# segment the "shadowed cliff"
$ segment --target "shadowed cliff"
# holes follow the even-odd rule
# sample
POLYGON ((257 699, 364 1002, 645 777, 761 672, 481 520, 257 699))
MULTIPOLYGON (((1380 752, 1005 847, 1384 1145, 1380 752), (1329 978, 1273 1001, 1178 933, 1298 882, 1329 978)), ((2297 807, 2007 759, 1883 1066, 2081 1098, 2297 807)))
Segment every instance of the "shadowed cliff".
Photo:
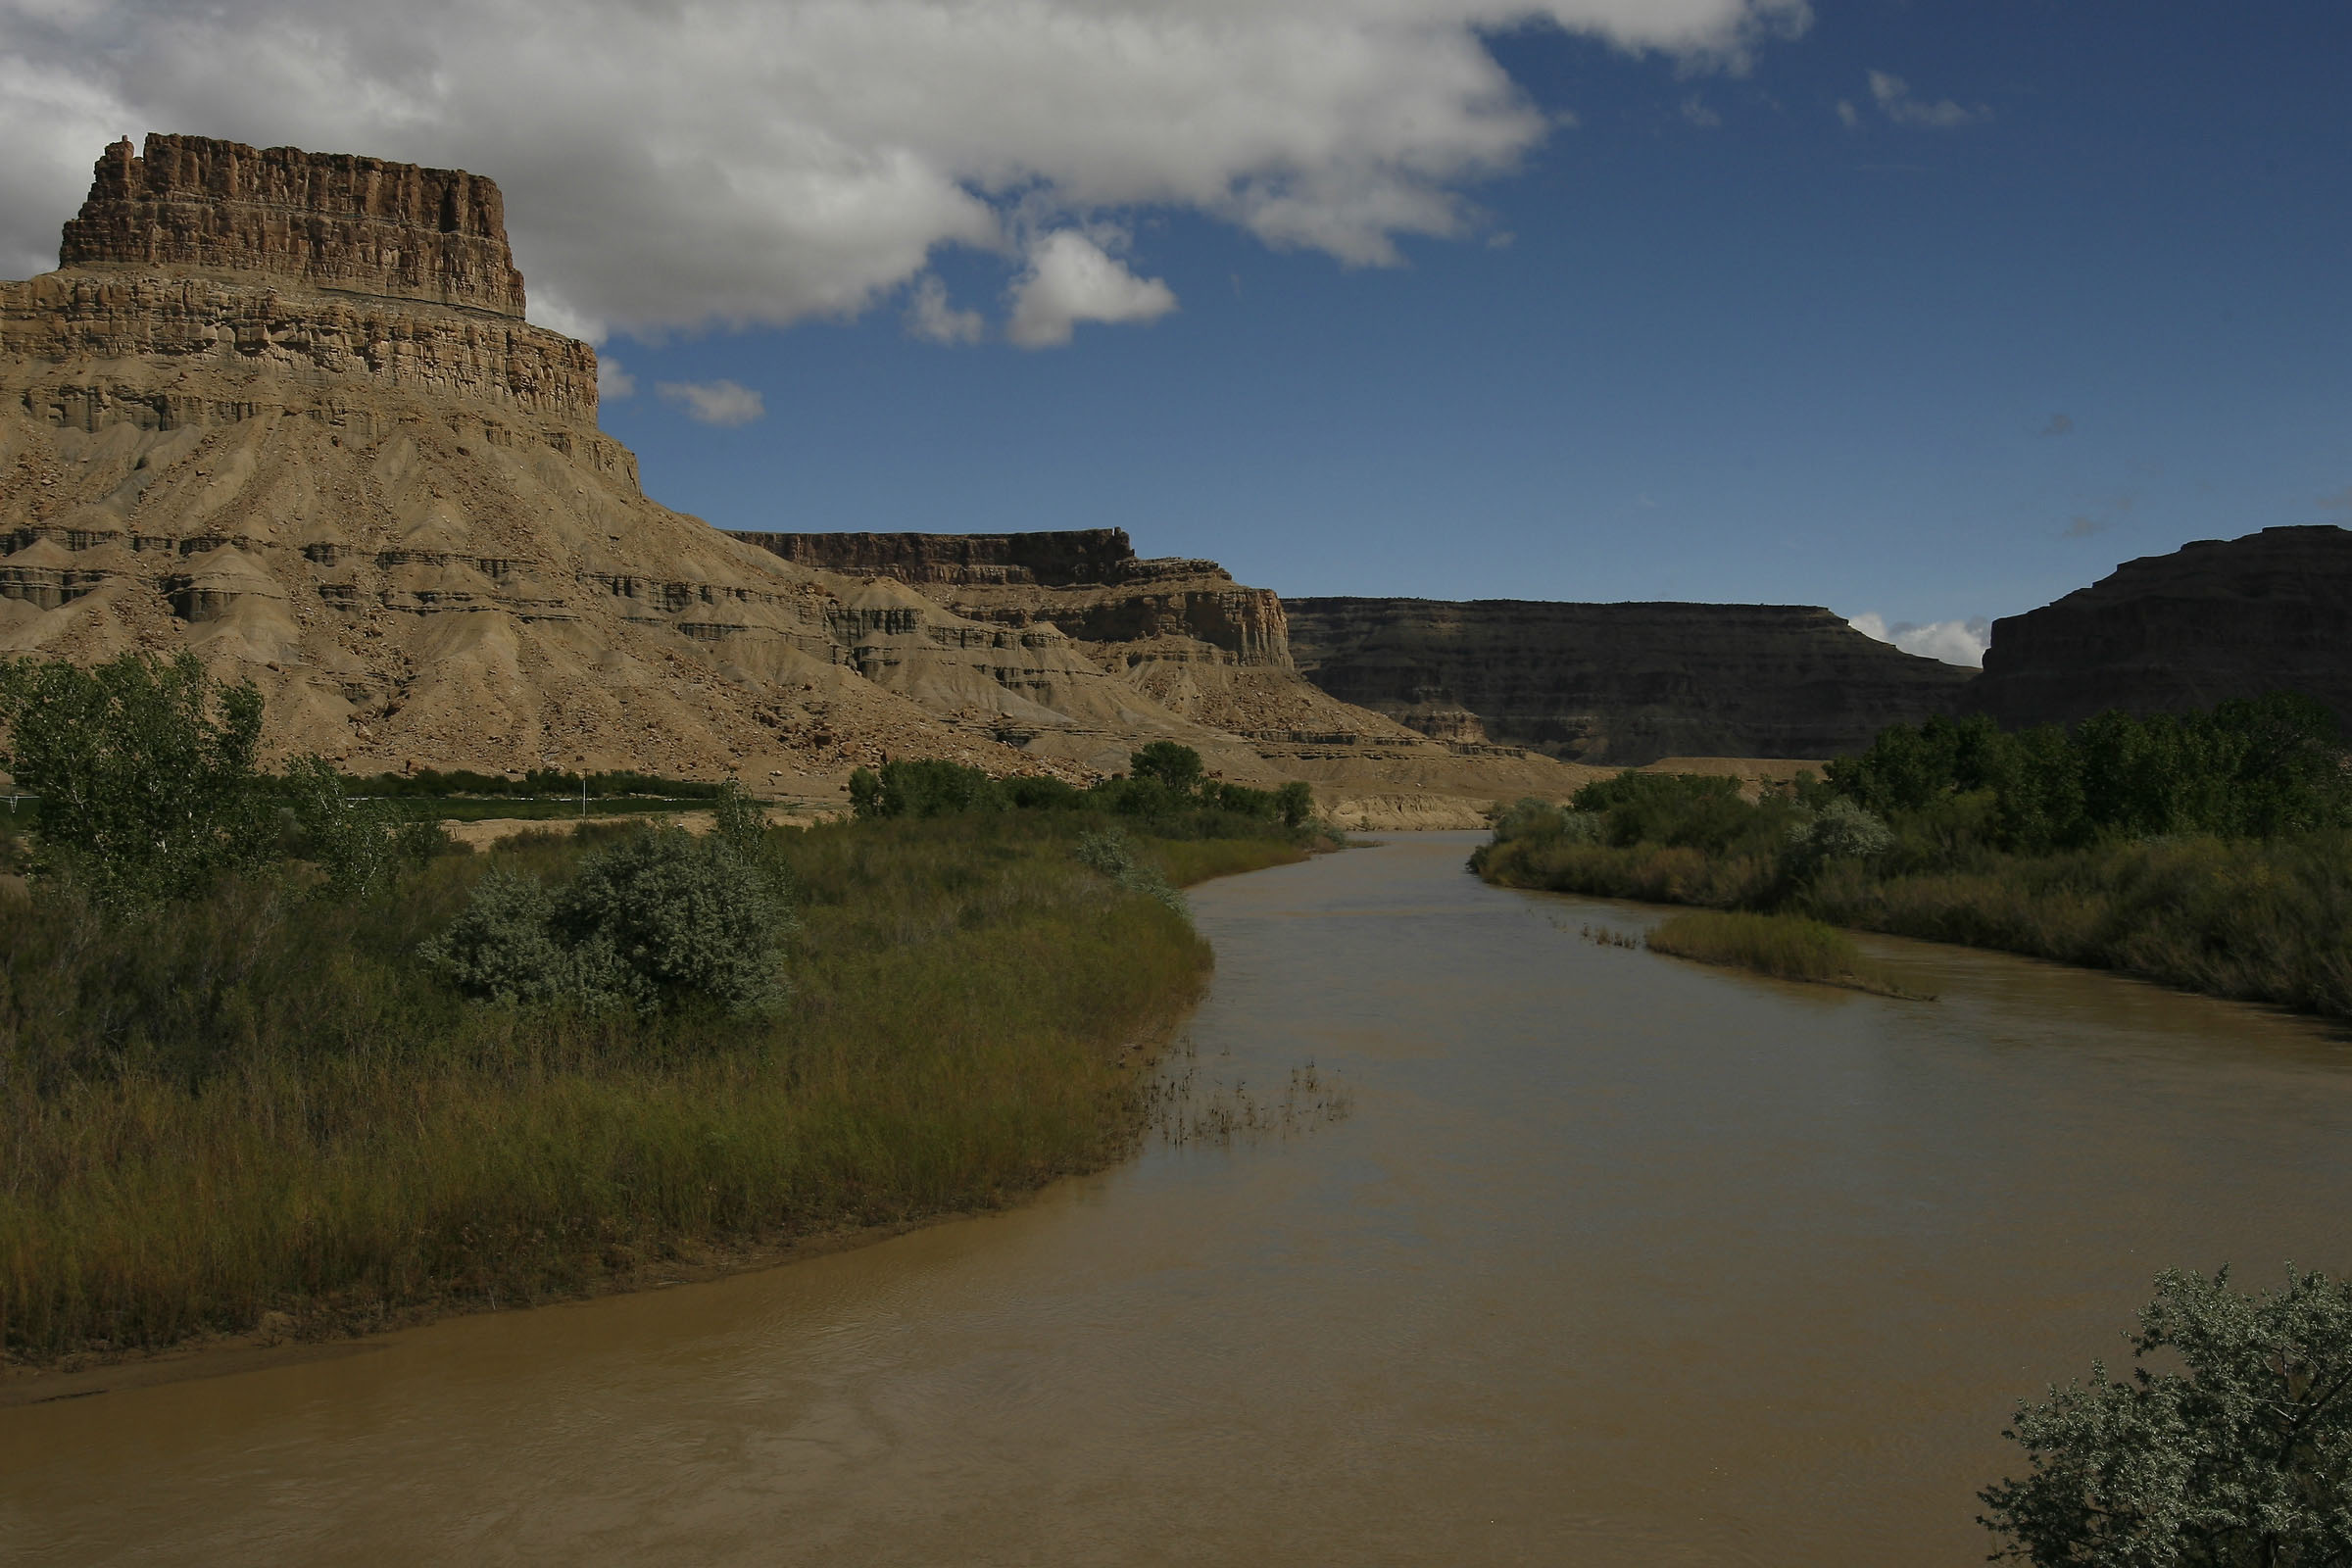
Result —
POLYGON ((2172 554, 2128 561, 2102 580, 2027 613, 1993 621, 1984 676, 1966 692, 1965 705, 2008 727, 2077 720, 2113 708, 2138 712, 2191 710, 2228 699, 2295 690, 2323 702, 2352 728, 2352 530, 2331 526, 2285 526, 2228 541, 2196 541, 2172 554))
POLYGON ((1913 656, 1858 633, 1830 611, 1810 607, 1661 603, 1585 604, 1495 600, 1459 603, 1410 599, 1306 598, 1287 601, 1292 649, 1302 673, 1329 694, 1454 742, 1494 741, 1587 764, 1639 765, 1669 757, 1826 758, 1863 747, 1883 726, 1950 710, 1975 671, 1913 656))

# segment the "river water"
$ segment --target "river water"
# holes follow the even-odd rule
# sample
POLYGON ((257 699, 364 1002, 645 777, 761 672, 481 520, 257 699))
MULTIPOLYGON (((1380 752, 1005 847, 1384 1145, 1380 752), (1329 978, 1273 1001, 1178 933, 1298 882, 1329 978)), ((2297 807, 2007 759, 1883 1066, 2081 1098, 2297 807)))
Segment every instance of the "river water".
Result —
POLYGON ((1771 982, 1583 940, 1586 923, 1638 932, 1657 910, 1488 889, 1460 870, 1473 835, 1426 835, 1197 889, 1219 973, 1190 1031, 1200 1103, 1270 1107, 1305 1062, 1350 1097, 1345 1118, 1171 1145, 1017 1209, 715 1284, 441 1323, 347 1357, 0 1412, 0 1546, 16 1560, 68 1563, 1306 1563, 1959 1565, 1984 1558, 1973 1492, 2014 1463, 1999 1433, 2014 1399, 2110 1355, 2160 1267, 2237 1264, 2241 1281, 2271 1284, 2285 1259, 2337 1272, 2352 1264, 2352 1047, 2324 1025, 1963 949, 1874 942, 1932 1004, 1771 982))

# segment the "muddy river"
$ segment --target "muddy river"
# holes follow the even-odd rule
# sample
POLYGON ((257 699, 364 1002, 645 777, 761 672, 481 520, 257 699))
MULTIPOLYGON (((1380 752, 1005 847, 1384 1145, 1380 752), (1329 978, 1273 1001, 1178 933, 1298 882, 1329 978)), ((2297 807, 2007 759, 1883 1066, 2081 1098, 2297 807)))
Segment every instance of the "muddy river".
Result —
POLYGON ((1488 889, 1460 870, 1472 835, 1424 835, 1196 890, 1220 968, 1192 1028, 1193 1122, 1255 1110, 1269 1128, 1169 1143, 1021 1208, 712 1285, 438 1324, 343 1358, 0 1411, 0 1556, 50 1563, 1390 1563, 1955 1565, 1983 1560, 1974 1492, 2013 1460, 1999 1434, 2013 1399, 2112 1354, 2158 1268, 2227 1262, 2268 1284, 2286 1260, 2338 1272, 2352 1262, 2352 1047, 2328 1027, 2115 979, 1961 950, 1874 942, 1933 1004, 1779 984, 1584 940, 1585 924, 1638 932, 1654 910, 1488 889), (1309 1062, 1348 1114, 1278 1116, 1293 1072, 1309 1062))

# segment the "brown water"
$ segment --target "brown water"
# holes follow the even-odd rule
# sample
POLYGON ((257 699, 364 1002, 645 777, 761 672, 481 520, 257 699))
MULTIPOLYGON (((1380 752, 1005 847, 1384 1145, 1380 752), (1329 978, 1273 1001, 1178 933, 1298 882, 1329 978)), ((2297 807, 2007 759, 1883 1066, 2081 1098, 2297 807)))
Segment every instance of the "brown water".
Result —
POLYGON ((2352 1262, 2352 1049, 2318 1025, 2056 967, 1917 944, 1880 945, 1938 1004, 1910 1004, 1763 981, 1580 940, 1588 920, 1638 930, 1653 910, 1488 890, 1459 870, 1470 835, 1433 835, 1199 889, 1220 972, 1192 1029, 1200 1076, 1259 1097, 1308 1057, 1352 1090, 1352 1115, 1291 1138, 1167 1147, 1020 1209, 719 1284, 445 1323, 348 1358, 0 1412, 0 1542, 20 1561, 219 1563, 1407 1563, 1956 1565, 1983 1560, 1973 1493, 2012 1459, 1998 1433, 2014 1397, 2110 1353, 2159 1267, 2231 1262, 2266 1284, 2285 1259, 2337 1272, 2352 1262))

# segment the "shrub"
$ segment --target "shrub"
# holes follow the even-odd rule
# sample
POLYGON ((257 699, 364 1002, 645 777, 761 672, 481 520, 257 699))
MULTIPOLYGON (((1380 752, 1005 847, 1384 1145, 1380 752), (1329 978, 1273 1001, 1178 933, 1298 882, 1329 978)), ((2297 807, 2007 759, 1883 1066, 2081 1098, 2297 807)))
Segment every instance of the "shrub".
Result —
POLYGON ((2285 1289, 2251 1298, 2229 1289, 2227 1267, 2209 1280, 2193 1272, 2167 1271, 2130 1340, 2135 1359, 2167 1351, 2186 1374, 2133 1367, 2130 1382, 2113 1381, 2096 1361, 2087 1383, 2050 1389, 2046 1402, 2021 1403, 2007 1436, 2025 1446, 2031 1472, 1979 1494, 1990 1511, 1979 1521, 2004 1539, 2001 1558, 2042 1565, 2176 1564, 2185 1568, 2316 1568, 2352 1559, 2352 1286, 2288 1267, 2285 1289))
POLYGON ((1137 859, 1132 843, 1123 831, 1113 828, 1083 835, 1076 849, 1078 860, 1109 878, 1123 890, 1152 897, 1178 913, 1189 916, 1189 907, 1184 898, 1157 869, 1137 859))
POLYGON ((1808 820, 1791 824, 1788 832, 1787 867, 1793 877, 1810 878, 1824 863, 1836 859, 1874 859, 1887 853, 1895 845, 1895 836, 1884 821, 1846 797, 1835 797, 1808 820))
POLYGON ((648 827, 583 858, 570 885, 554 891, 530 875, 500 870, 484 875, 466 908, 440 935, 419 946, 418 955, 469 994, 504 1004, 567 1004, 592 1010, 622 1004, 650 1014, 702 999, 742 1014, 771 1011, 786 996, 780 969, 782 946, 793 922, 772 871, 760 863, 739 821, 731 833, 723 817, 720 830, 699 841, 676 827, 648 827))

